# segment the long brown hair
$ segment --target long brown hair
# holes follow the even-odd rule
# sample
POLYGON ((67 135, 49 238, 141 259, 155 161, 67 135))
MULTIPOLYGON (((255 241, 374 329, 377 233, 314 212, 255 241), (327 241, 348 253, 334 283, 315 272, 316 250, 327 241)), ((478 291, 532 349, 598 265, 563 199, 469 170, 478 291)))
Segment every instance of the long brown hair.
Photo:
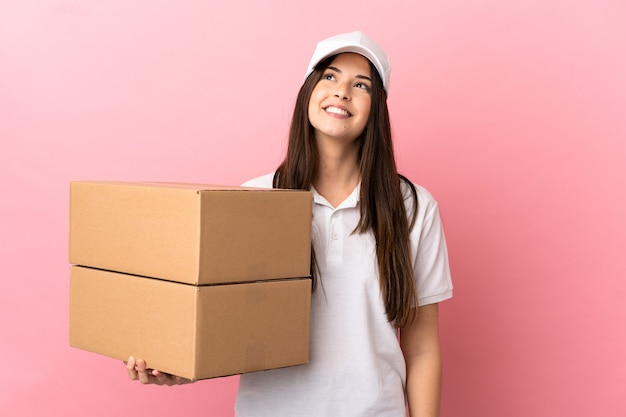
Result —
MULTIPOLYGON (((409 233, 415 222, 417 211, 417 194, 413 184, 397 172, 391 135, 391 130, 385 91, 378 72, 370 62, 372 78, 370 117, 360 138, 359 165, 361 183, 360 194, 360 219, 354 232, 363 233, 371 229, 375 238, 380 285, 388 321, 399 327, 406 325, 413 319, 412 312, 417 303, 417 298, 410 253, 409 233), (413 200, 413 212, 409 215, 406 211, 401 182, 406 184, 413 200)), ((274 178, 273 187, 309 190, 319 165, 319 155, 316 144, 314 130, 308 118, 308 106, 312 91, 335 56, 331 56, 321 62, 303 84, 298 94, 290 128, 287 153, 274 178)), ((314 252, 312 252, 312 272, 314 288, 318 277, 314 252)))

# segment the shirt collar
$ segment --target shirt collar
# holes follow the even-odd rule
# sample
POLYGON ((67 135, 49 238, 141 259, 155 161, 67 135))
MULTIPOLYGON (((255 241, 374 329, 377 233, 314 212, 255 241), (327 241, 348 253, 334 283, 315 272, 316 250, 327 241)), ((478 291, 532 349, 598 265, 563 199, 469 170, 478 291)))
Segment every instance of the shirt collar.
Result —
POLYGON ((313 199, 314 203, 323 205, 328 206, 335 209, 346 208, 353 208, 357 206, 360 200, 360 191, 361 183, 359 183, 348 197, 341 203, 337 207, 333 207, 322 195, 318 193, 316 189, 311 185, 311 191, 313 195, 313 199))

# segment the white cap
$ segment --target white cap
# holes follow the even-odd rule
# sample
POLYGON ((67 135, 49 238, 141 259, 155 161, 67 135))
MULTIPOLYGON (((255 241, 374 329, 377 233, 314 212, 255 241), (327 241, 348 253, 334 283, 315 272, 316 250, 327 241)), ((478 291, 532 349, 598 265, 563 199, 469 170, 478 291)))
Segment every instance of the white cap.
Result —
POLYGON ((316 65, 326 58, 335 54, 350 52, 359 54, 367 58, 374 66, 377 70, 383 83, 384 88, 389 94, 390 72, 391 70, 389 58, 384 50, 363 33, 359 31, 341 34, 323 40, 318 43, 312 57, 306 74, 305 79, 312 73, 316 65))

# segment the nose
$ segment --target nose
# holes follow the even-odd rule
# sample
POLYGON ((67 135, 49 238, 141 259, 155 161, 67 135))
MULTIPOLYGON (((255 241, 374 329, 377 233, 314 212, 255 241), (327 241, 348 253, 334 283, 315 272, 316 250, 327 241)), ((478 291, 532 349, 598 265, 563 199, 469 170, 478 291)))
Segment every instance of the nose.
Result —
POLYGON ((345 83, 338 83, 337 86, 335 93, 335 96, 342 100, 348 100, 350 99, 349 90, 349 86, 345 83))

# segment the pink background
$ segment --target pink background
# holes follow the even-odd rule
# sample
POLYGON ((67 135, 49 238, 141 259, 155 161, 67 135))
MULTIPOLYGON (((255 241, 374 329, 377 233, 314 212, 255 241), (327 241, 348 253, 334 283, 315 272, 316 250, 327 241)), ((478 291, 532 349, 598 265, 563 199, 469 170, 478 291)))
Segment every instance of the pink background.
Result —
POLYGON ((390 52, 394 69, 389 100, 400 170, 432 191, 440 203, 447 233, 456 290, 454 299, 441 306, 441 326, 445 365, 442 416, 519 417, 523 416, 626 416, 626 219, 626 4, 620 0, 528 0, 347 2, 152 0, 0 0, 0 234, 3 289, 0 293, 0 414, 66 416, 152 415, 231 416, 238 377, 206 381, 183 387, 148 387, 128 381, 121 362, 68 347, 68 182, 87 179, 156 180, 235 184, 272 170, 282 157, 292 104, 316 40, 340 32, 362 28, 390 52))

